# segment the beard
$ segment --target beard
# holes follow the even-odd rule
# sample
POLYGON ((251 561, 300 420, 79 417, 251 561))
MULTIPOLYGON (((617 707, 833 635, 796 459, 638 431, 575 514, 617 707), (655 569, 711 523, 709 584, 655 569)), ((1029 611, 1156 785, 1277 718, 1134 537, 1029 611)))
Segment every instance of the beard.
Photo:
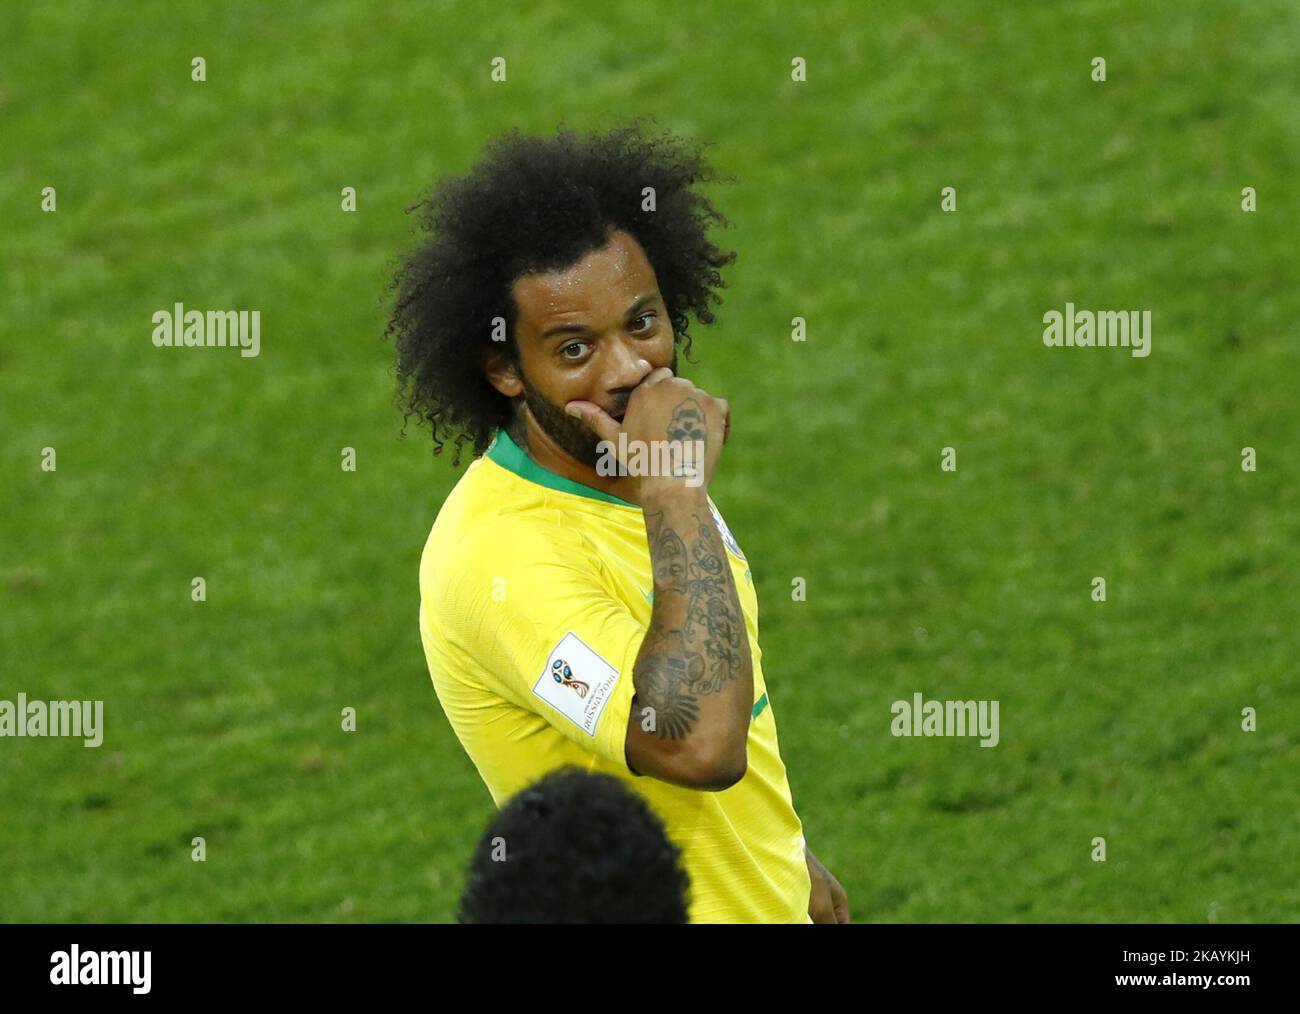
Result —
POLYGON ((537 424, 560 450, 582 464, 595 469, 598 458, 597 444, 602 439, 579 420, 567 414, 562 407, 553 404, 542 396, 525 380, 523 397, 528 408, 537 424))
MULTIPOLYGON (((539 393, 520 369, 520 375, 524 389, 523 396, 528 409, 539 426, 555 444, 558 448, 578 462, 595 470, 600 456, 597 446, 602 439, 583 422, 567 414, 563 406, 552 403, 539 393)), ((611 406, 617 415, 625 411, 630 397, 630 392, 611 406)), ((678 358, 675 347, 670 369, 677 376, 678 358)))

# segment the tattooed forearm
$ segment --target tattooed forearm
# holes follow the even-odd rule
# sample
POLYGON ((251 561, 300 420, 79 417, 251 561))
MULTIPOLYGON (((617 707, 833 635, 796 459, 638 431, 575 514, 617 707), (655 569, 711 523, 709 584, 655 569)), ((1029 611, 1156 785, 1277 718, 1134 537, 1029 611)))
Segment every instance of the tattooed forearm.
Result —
POLYGON ((647 510, 647 532, 655 584, 655 612, 635 669, 636 708, 653 708, 655 734, 662 739, 687 739, 698 726, 703 712, 729 724, 747 716, 750 703, 742 692, 735 700, 724 702, 706 700, 725 691, 741 676, 750 676, 751 662, 736 590, 721 538, 701 498, 676 498, 657 511, 647 510))
POLYGON ((734 677, 740 663, 741 633, 742 624, 721 539, 710 517, 701 518, 699 514, 693 514, 698 537, 693 549, 694 562, 688 569, 687 593, 688 599, 686 641, 698 644, 708 662, 708 677, 695 685, 700 693, 715 693, 721 690, 727 680, 734 677))
POLYGON ((695 681, 692 676, 692 669, 697 673, 703 670, 703 658, 685 653, 681 631, 669 632, 655 631, 651 652, 641 660, 634 677, 637 689, 636 706, 653 708, 655 732, 662 739, 686 739, 698 718, 699 709, 697 696, 691 689, 695 681))

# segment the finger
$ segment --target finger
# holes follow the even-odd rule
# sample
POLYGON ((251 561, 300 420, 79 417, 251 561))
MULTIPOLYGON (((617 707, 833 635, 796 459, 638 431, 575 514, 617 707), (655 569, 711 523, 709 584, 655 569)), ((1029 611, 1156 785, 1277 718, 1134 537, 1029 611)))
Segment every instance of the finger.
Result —
POLYGON ((600 405, 579 399, 566 403, 565 411, 581 421, 601 438, 616 444, 622 427, 600 405))
POLYGON ((637 387, 650 387, 674 376, 672 370, 667 367, 659 367, 649 373, 643 381, 637 387))
POLYGON ((832 905, 837 922, 841 924, 851 923, 847 893, 837 880, 834 880, 831 886, 832 905))

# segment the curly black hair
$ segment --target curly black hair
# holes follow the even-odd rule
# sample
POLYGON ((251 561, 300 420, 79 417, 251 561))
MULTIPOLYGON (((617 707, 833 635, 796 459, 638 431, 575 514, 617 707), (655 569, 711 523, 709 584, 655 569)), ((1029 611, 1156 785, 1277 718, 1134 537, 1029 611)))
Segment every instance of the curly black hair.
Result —
POLYGON ((671 135, 645 136, 640 116, 605 133, 579 135, 561 125, 553 138, 525 135, 514 129, 487 142, 482 159, 463 176, 448 178, 411 209, 421 230, 430 234, 400 267, 385 291, 396 294, 385 336, 395 341, 398 407, 404 411, 403 436, 411 415, 430 425, 436 455, 443 450, 444 437, 455 437, 454 465, 459 465, 462 443, 471 440, 475 457, 484 453, 495 430, 511 422, 511 400, 493 388, 483 373, 487 351, 498 349, 516 364, 514 281, 523 275, 564 270, 607 244, 610 230, 623 230, 637 238, 655 272, 677 339, 690 359, 689 313, 706 325, 716 321, 709 304, 722 302, 716 290, 726 286, 719 271, 738 256, 713 245, 706 236, 710 223, 729 225, 728 219, 692 186, 700 182, 735 181, 712 170, 699 147, 671 135), (494 317, 506 321, 505 343, 491 341, 494 317), (654 210, 643 210, 645 187, 653 188, 654 210))
POLYGON ((669 840, 663 823, 642 798, 612 775, 585 771, 567 764, 547 774, 512 797, 494 818, 475 848, 458 911, 459 923, 569 924, 688 923, 690 884, 678 847, 669 840))

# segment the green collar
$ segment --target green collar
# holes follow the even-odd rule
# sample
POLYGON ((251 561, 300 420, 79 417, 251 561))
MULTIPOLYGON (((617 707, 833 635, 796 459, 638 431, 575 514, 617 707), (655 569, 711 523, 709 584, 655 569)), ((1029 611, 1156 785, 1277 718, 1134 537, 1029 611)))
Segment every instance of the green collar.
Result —
POLYGON ((500 466, 531 482, 556 490, 608 503, 631 507, 640 510, 639 506, 605 492, 559 475, 537 464, 513 441, 504 428, 500 428, 486 452, 486 456, 500 466))

